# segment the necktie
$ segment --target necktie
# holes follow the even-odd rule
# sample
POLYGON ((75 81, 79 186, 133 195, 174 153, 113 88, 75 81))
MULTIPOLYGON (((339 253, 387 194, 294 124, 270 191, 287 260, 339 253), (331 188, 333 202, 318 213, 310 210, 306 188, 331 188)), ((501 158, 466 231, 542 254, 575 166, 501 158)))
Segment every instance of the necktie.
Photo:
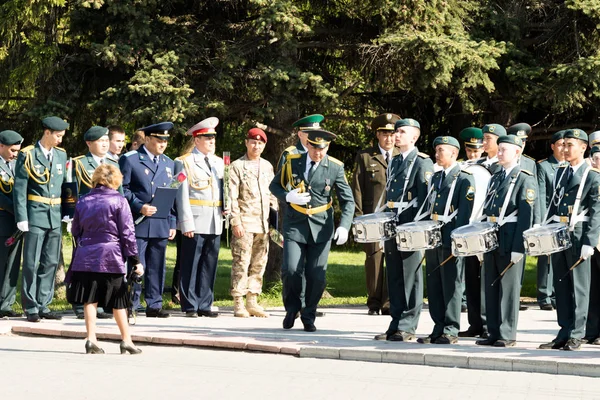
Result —
POLYGON ((210 164, 208 156, 206 156, 205 159, 204 159, 207 166, 209 170, 210 172, 211 170, 211 164, 210 164))
POLYGON ((445 178, 445 170, 443 170, 438 183, 438 191, 440 190, 442 183, 445 178))
POLYGON ((385 152, 385 158, 386 164, 389 164, 389 158, 390 156, 389 152, 385 152))
POLYGON ((50 164, 52 161, 51 157, 51 153, 48 153, 47 155, 47 159, 50 164))
POLYGON ((308 174, 308 179, 306 180, 310 181, 314 172, 315 168, 315 161, 311 161, 311 168, 310 166, 308 174))
POLYGON ((566 173, 566 183, 568 184, 570 181, 572 177, 574 172, 572 166, 569 166, 566 173))
POLYGON ((11 165, 9 161, 5 161, 8 169, 12 172, 13 171, 11 165))
POLYGON ((102 165, 104 163, 104 159, 100 159, 100 164, 102 165))
POLYGON ((159 157, 158 156, 154 156, 154 161, 155 165, 158 165, 159 161, 159 157))
POLYGON ((398 160, 398 165, 402 165, 403 161, 403 159, 404 159, 402 154, 400 154, 396 157, 398 160))

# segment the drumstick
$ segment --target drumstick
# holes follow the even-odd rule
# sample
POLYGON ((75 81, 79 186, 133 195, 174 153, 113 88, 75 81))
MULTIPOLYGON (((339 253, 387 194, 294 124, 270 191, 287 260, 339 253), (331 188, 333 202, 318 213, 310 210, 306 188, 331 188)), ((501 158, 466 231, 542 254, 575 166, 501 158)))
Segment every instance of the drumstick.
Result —
POLYGON ((563 277, 558 280, 561 281, 570 273, 568 272, 570 272, 582 262, 585 260, 583 258, 579 258, 579 260, 569 268, 569 270, 565 273, 563 277))
POLYGON ((494 281, 491 285, 492 286, 494 286, 496 282, 502 278, 508 270, 509 269, 515 264, 511 261, 507 266, 501 273, 494 281))
POLYGON ((428 272, 428 276, 432 276, 430 275, 442 266, 447 262, 455 256, 451 255, 447 258, 439 265, 433 270, 429 273, 428 272))

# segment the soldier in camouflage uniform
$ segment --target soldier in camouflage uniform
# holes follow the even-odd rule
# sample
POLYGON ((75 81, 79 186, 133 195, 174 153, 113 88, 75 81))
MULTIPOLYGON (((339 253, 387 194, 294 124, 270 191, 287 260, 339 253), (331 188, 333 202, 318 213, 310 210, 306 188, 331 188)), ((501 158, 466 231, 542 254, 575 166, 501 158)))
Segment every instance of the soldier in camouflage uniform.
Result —
POLYGON ((269 192, 269 186, 274 176, 273 167, 268 161, 260 157, 267 141, 266 133, 258 128, 249 129, 245 142, 247 150, 245 155, 231 164, 230 173, 231 222, 233 234, 231 245, 232 256, 231 285, 231 294, 234 299, 234 316, 239 317, 255 316, 260 317, 268 317, 267 313, 257 304, 257 297, 262 291, 262 281, 268 257, 269 237, 269 211, 271 207, 277 210, 277 199, 269 192), (246 296, 246 305, 244 306, 244 296, 246 296))

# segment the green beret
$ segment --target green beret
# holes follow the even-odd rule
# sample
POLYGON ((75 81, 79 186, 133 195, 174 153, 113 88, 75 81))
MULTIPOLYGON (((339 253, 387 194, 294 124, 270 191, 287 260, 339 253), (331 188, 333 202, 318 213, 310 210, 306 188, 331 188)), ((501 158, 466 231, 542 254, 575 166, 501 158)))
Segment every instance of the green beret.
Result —
POLYGON ((588 142, 588 136, 586 132, 580 129, 575 128, 573 129, 569 129, 565 131, 564 138, 565 139, 573 138, 588 142))
POLYGON ((507 128, 506 132, 510 135, 515 135, 523 139, 526 139, 530 133, 532 129, 530 125, 526 123, 517 123, 507 128))
POLYGON ((408 126, 412 126, 417 128, 420 129, 420 125, 419 122, 413 119, 409 118, 405 118, 397 121, 395 123, 394 129, 397 129, 401 127, 408 126))
POLYGON ((324 130, 318 129, 307 130, 308 134, 308 138, 307 140, 313 147, 320 148, 324 148, 328 146, 330 142, 334 140, 337 136, 330 132, 324 130))
POLYGON ((460 132, 459 137, 463 140, 466 147, 477 149, 483 147, 483 134, 482 129, 475 127, 469 127, 464 129, 460 132))
POLYGON ((381 114, 373 119, 370 125, 375 132, 379 130, 384 130, 393 132, 395 129, 395 123, 402 118, 398 115, 390 113, 381 114))
POLYGON ((49 129, 53 131, 61 131, 65 130, 69 128, 69 124, 65 121, 60 118, 55 116, 50 116, 52 117, 47 117, 42 120, 42 124, 44 128, 49 129))
POLYGON ((313 114, 315 115, 310 115, 302 118, 294 122, 291 126, 298 128, 299 130, 312 129, 320 129, 320 123, 326 118, 322 115, 318 114, 313 114))
POLYGON ((591 148, 591 152, 590 155, 594 155, 596 153, 600 152, 600 146, 594 146, 591 148))
POLYGON ((595 131, 588 135, 589 137, 589 145, 592 146, 599 144, 600 144, 600 131, 595 131))
POLYGON ((99 126, 93 126, 87 130, 84 135, 84 141, 95 141, 99 139, 104 136, 108 136, 108 128, 99 126))
POLYGON ((506 134, 506 130, 502 125, 496 124, 486 124, 482 129, 483 134, 487 133, 495 135, 499 137, 507 135, 506 134))
POLYGON ((556 132, 551 136, 550 143, 553 144, 557 142, 559 140, 564 139, 564 135, 566 131, 567 130, 562 130, 557 132, 556 132))
POLYGON ((518 146, 519 148, 523 148, 523 140, 517 136, 515 135, 503 135, 498 138, 497 142, 498 144, 505 143, 512 144, 518 146))
POLYGON ((23 138, 18 132, 11 130, 6 130, 1 132, 0 133, 0 144, 10 146, 18 144, 22 144, 23 138))
POLYGON ((444 144, 445 145, 450 145, 455 147, 460 150, 460 145, 457 139, 451 136, 439 136, 434 139, 433 143, 433 147, 435 150, 436 146, 444 144))

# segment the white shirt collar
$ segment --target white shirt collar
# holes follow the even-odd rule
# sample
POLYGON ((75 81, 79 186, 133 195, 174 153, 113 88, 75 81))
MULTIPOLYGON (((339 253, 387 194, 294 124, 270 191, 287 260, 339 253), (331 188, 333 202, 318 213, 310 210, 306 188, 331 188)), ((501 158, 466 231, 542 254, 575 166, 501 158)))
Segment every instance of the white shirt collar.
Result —
POLYGON ((401 153, 404 161, 405 160, 406 160, 408 156, 409 156, 411 152, 416 151, 416 147, 414 147, 409 150, 405 152, 403 152, 401 153))
POLYGON ((389 156, 390 160, 393 156, 393 148, 390 150, 385 150, 378 144, 380 151, 384 158, 385 160, 386 154, 386 153, 390 155, 389 156))
POLYGON ((90 153, 92 156, 97 165, 99 165, 104 162, 102 161, 106 157, 99 157, 95 155, 90 153))
POLYGON ((519 165, 518 162, 513 165, 507 168, 503 167, 504 171, 505 171, 506 177, 508 177, 513 169, 517 166, 519 165))
MULTIPOLYGON (((305 169, 305 175, 308 179, 308 173, 311 167, 311 163, 312 161, 308 153, 307 153, 305 169)), ((320 163, 321 162, 315 162, 315 171, 316 169, 320 163)))
POLYGON ((586 164, 585 158, 582 162, 574 166, 571 166, 573 170, 573 174, 575 174, 580 167, 585 164, 586 164))
POLYGON ((119 157, 119 155, 117 155, 109 151, 107 152, 107 156, 116 161, 118 161, 119 157))
POLYGON ((487 155, 483 163, 489 165, 493 164, 494 163, 498 162, 498 158, 497 155, 489 159, 489 155, 488 157, 487 155))
POLYGON ((42 145, 40 141, 38 141, 40 147, 45 157, 48 158, 48 154, 52 154, 52 149, 48 150, 42 145))
POLYGON ((152 161, 154 161, 154 158, 156 155, 152 153, 148 150, 146 146, 144 146, 144 149, 146 153, 147 153, 151 160, 152 161))
POLYGON ((454 167, 458 165, 458 164, 455 160, 451 166, 445 169, 444 170, 444 171, 446 175, 446 177, 449 173, 454 167))

